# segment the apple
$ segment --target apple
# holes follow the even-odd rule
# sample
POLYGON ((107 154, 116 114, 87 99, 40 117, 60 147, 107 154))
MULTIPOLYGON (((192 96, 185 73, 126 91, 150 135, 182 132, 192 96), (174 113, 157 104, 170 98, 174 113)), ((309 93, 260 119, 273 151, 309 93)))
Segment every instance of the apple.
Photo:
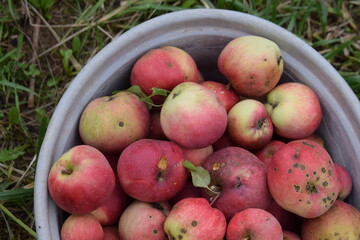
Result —
POLYGON ((222 240, 225 235, 226 229, 226 220, 222 212, 215 208, 212 208, 207 200, 203 198, 185 198, 178 202, 174 205, 164 223, 164 229, 169 239, 173 240, 177 239, 178 240, 222 240))
POLYGON ((61 208, 67 212, 73 214, 83 214, 91 212, 101 206, 112 194, 115 186, 115 175, 109 163, 103 154, 95 148, 87 145, 77 145, 68 150, 54 163, 49 172, 48 179, 48 189, 51 196, 55 203, 61 208))
POLYGON ((170 92, 161 109, 160 118, 161 126, 165 134, 169 139, 186 148, 203 148, 210 145, 220 138, 226 129, 227 121, 227 114, 223 105, 214 92, 199 84, 191 82, 186 82, 178 85, 170 92))
POLYGON ((127 147, 121 154, 118 161, 117 169, 119 180, 123 190, 130 196, 138 200, 148 202, 156 202, 168 200, 177 194, 184 186, 189 175, 189 171, 181 164, 185 160, 185 156, 181 148, 176 144, 170 141, 150 139, 140 139, 127 147))
POLYGON ((115 226, 106 226, 108 227, 103 227, 103 229, 104 235, 103 240, 121 240, 118 232, 118 228, 115 226))
POLYGON ((270 116, 275 129, 275 133, 283 137, 291 139, 301 139, 307 137, 315 132, 320 124, 322 117, 322 109, 317 95, 311 88, 301 83, 289 82, 287 83, 279 84, 267 94, 267 102, 265 105, 270 116))
POLYGON ((322 215, 318 217, 309 219, 305 219, 302 228, 301 235, 303 240, 324 239, 336 240, 339 239, 357 240, 360 236, 360 213, 358 209, 349 204, 339 200, 336 200, 329 210, 322 215))
POLYGON ((182 148, 184 153, 186 157, 186 160, 192 163, 193 165, 198 166, 202 165, 202 164, 206 159, 207 157, 213 153, 213 149, 212 145, 209 145, 209 146, 202 148, 192 149, 186 148, 182 148))
POLYGON ((256 100, 251 99, 247 99, 239 102, 232 107, 228 114, 227 132, 229 136, 235 144, 248 150, 258 149, 265 146, 272 139, 273 133, 273 125, 264 105, 260 102, 256 100))
POLYGON ((95 218, 95 217, 90 214, 85 214, 83 215, 70 215, 64 222, 60 230, 61 240, 87 240, 91 239, 96 240, 103 240, 104 234, 103 228, 99 222, 95 218))
POLYGON ((203 165, 203 166, 209 173, 211 177, 211 182, 209 188, 213 190, 217 195, 204 188, 202 191, 202 196, 212 202, 212 206, 216 207, 223 212, 227 220, 229 220, 238 212, 250 207, 266 209, 271 201, 271 197, 266 180, 266 171, 264 163, 259 160, 254 154, 240 147, 228 147, 215 152, 207 158, 203 165))
POLYGON ((148 138, 162 140, 167 140, 167 139, 162 129, 160 121, 160 112, 159 110, 155 110, 150 112, 150 130, 148 138))
POLYGON ((125 91, 121 91, 114 95, 97 98, 91 101, 82 112, 79 124, 79 131, 81 138, 85 144, 90 145, 105 153, 120 153, 123 149, 136 140, 147 137, 149 133, 150 125, 150 113, 145 103, 138 100, 140 98, 132 93, 125 91))
MULTIPOLYGON (((164 89, 171 91, 177 85, 184 82, 199 82, 199 77, 198 70, 194 60, 186 51, 174 46, 162 46, 164 47, 155 48, 150 50, 141 56, 135 63, 131 70, 130 81, 131 85, 138 85, 143 90, 146 95, 151 95, 153 87, 164 89)), ((162 103, 165 97, 157 96, 153 97, 153 101, 158 104, 162 103)))
POLYGON ((285 230, 283 232, 283 239, 286 240, 301 240, 300 236, 298 234, 285 230))
POLYGON ((227 132, 225 132, 217 141, 212 144, 213 148, 213 151, 215 151, 228 147, 236 146, 235 144, 230 138, 227 132))
POLYGON ((119 221, 118 228, 120 239, 125 240, 138 240, 142 239, 155 240, 166 239, 166 234, 165 234, 163 225, 170 211, 170 205, 166 202, 154 202, 150 203, 138 201, 134 201, 133 203, 126 208, 121 217, 119 221))
POLYGON ((204 82, 200 84, 202 85, 213 91, 218 97, 219 99, 223 104, 227 112, 229 112, 232 107, 238 102, 240 101, 240 97, 239 96, 230 86, 231 85, 226 85, 223 83, 212 81, 204 81, 204 82))
POLYGON ((293 140, 282 147, 274 154, 272 159, 268 168, 267 180, 271 194, 274 199, 281 207, 302 217, 307 218, 312 218, 317 217, 323 214, 330 208, 337 198, 338 194, 338 179, 333 160, 327 151, 320 145, 312 141, 304 139, 305 140, 293 140))
POLYGON ((316 142, 322 146, 323 147, 325 147, 325 142, 323 138, 318 134, 316 133, 314 133, 306 137, 303 138, 309 140, 316 142))
POLYGON ((352 178, 349 171, 344 167, 338 164, 334 163, 336 172, 338 177, 339 191, 338 200, 345 200, 350 194, 352 190, 353 182, 352 183, 352 178))
POLYGON ((272 140, 263 147, 254 151, 254 155, 258 157, 261 161, 265 163, 267 170, 267 168, 271 161, 272 157, 276 151, 277 151, 285 144, 283 141, 277 140, 272 140))
POLYGON ((280 49, 276 43, 268 39, 258 36, 248 35, 236 38, 231 41, 224 47, 219 56, 218 61, 218 67, 220 71, 229 81, 237 93, 245 96, 256 97, 264 95, 274 88, 279 81, 283 71, 284 62, 282 58, 280 49))
POLYGON ((235 214, 231 219, 228 224, 226 234, 226 239, 229 240, 247 239, 256 240, 262 240, 266 239, 277 240, 283 240, 283 234, 281 226, 277 219, 273 215, 262 209, 256 208, 247 208, 235 214))
POLYGON ((300 233, 301 229, 302 219, 301 217, 293 213, 288 211, 281 207, 272 199, 272 200, 269 206, 266 210, 268 212, 272 214, 279 222, 280 223, 283 230, 287 230, 296 233, 300 233))
POLYGON ((116 224, 125 208, 130 204, 131 200, 129 196, 123 191, 119 182, 116 178, 116 183, 113 191, 110 197, 99 207, 90 213, 101 223, 102 226, 110 226, 116 224))
POLYGON ((191 178, 188 178, 188 179, 185 185, 178 194, 177 194, 169 200, 170 205, 173 206, 178 202, 183 199, 192 197, 193 198, 198 198, 202 197, 199 188, 194 186, 194 185, 191 178))

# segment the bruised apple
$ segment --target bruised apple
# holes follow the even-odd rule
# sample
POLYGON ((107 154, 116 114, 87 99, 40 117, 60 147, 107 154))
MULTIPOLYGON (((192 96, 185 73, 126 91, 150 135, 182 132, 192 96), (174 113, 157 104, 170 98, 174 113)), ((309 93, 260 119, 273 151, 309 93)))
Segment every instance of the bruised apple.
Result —
POLYGON ((270 203, 271 197, 266 180, 266 169, 264 163, 260 161, 257 157, 250 152, 240 147, 228 147, 217 151, 208 157, 203 165, 204 168, 209 171, 211 178, 210 188, 214 191, 212 192, 206 189, 202 190, 202 196, 213 202, 213 206, 217 208, 223 212, 227 220, 229 220, 238 212, 249 207, 266 209, 270 203))
POLYGON ((140 139, 127 147, 121 154, 118 161, 117 171, 120 183, 125 192, 132 197, 138 200, 148 202, 156 202, 168 200, 177 194, 184 186, 189 175, 187 170, 181 163, 186 159, 182 149, 176 144, 170 141, 150 139, 140 139))

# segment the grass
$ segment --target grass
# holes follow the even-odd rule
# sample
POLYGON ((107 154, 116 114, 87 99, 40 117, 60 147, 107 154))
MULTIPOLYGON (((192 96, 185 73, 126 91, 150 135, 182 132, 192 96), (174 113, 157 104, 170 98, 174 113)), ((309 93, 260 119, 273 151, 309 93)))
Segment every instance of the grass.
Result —
POLYGON ((255 0, 251 1, 229 0, 212 1, 208 0, 93 0, 23 0, 19 1, 9 0, 1 0, 0 11, 0 216, 0 229, 1 239, 36 239, 33 211, 33 189, 37 155, 51 115, 59 100, 73 78, 92 57, 107 44, 127 30, 147 20, 168 12, 191 8, 214 8, 229 9, 252 14, 269 20, 296 34, 307 42, 323 55, 345 79, 356 95, 360 98, 360 3, 356 1, 323 0, 315 1, 298 0, 284 1, 255 0))

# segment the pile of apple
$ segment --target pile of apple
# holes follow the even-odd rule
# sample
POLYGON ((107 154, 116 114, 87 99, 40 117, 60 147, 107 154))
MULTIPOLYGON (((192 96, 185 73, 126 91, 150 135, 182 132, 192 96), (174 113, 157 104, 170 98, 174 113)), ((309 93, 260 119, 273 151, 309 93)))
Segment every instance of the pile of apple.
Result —
POLYGON ((239 239, 264 240, 301 239, 305 240, 322 239, 360 239, 360 211, 344 201, 352 190, 352 180, 348 170, 334 162, 326 149, 325 140, 315 133, 322 119, 321 105, 315 91, 301 83, 279 81, 282 75, 284 63, 279 47, 273 41, 257 36, 241 36, 228 43, 218 56, 218 69, 228 82, 224 83, 215 79, 204 79, 193 58, 182 49, 172 46, 167 46, 149 50, 136 61, 131 71, 130 88, 91 101, 83 111, 79 123, 79 131, 83 144, 75 146, 64 153, 51 168, 48 178, 48 189, 54 202, 69 215, 61 227, 61 239, 68 239, 175 240, 232 240, 239 239))

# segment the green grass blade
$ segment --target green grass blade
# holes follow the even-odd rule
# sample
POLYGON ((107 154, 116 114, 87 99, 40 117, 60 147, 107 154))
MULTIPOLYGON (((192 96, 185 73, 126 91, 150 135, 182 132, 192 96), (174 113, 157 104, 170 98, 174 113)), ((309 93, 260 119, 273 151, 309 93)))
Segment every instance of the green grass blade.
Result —
POLYGON ((19 90, 34 94, 35 96, 39 96, 38 94, 31 89, 23 86, 19 84, 11 82, 4 80, 0 80, 0 85, 2 85, 14 88, 15 90, 19 90))
POLYGON ((8 190, 0 192, 0 201, 5 202, 17 202, 22 201, 25 199, 32 199, 34 195, 34 189, 32 188, 26 189, 22 188, 18 188, 20 189, 8 190))

